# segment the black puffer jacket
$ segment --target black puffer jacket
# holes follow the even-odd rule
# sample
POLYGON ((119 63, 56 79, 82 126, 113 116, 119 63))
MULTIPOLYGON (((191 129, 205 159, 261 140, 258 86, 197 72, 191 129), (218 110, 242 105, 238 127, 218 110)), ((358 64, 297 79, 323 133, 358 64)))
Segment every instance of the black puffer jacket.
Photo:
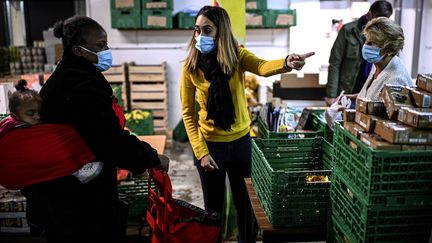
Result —
POLYGON ((67 123, 72 124, 97 158, 105 164, 100 175, 95 179, 86 184, 82 184, 74 176, 68 176, 52 181, 38 184, 22 191, 28 198, 28 214, 30 222, 43 225, 47 232, 48 240, 52 242, 87 242, 119 242, 119 220, 118 198, 116 176, 116 167, 128 169, 134 172, 142 172, 147 168, 154 167, 160 163, 155 150, 149 145, 132 136, 119 125, 119 121, 112 109, 112 90, 108 82, 96 67, 85 59, 72 55, 65 55, 41 91, 43 102, 41 114, 44 123, 67 123))

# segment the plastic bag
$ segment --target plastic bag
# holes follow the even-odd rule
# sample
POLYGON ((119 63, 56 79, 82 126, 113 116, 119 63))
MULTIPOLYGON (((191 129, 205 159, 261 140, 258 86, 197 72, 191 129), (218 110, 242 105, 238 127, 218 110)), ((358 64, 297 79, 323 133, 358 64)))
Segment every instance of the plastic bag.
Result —
POLYGON ((335 121, 339 121, 342 120, 342 114, 343 110, 350 108, 351 104, 351 100, 345 96, 343 96, 344 92, 345 91, 342 91, 333 104, 326 110, 325 114, 325 118, 327 123, 331 130, 333 130, 333 126, 335 121))

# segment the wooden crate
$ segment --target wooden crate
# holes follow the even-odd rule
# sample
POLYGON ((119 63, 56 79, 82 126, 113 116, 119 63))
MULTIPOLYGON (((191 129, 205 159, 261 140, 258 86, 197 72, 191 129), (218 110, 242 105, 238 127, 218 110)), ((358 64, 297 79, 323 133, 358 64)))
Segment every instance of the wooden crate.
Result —
POLYGON ((121 65, 113 66, 108 70, 104 72, 103 73, 104 76, 110 84, 111 85, 120 85, 122 89, 122 101, 124 105, 124 110, 128 110, 127 82, 126 71, 126 66, 127 65, 123 64, 121 65))
POLYGON ((128 70, 128 78, 130 85, 130 93, 131 109, 149 109, 153 111, 154 123, 154 128, 155 134, 160 134, 169 135, 168 128, 168 84, 166 72, 166 64, 163 63, 159 65, 129 65, 128 70))

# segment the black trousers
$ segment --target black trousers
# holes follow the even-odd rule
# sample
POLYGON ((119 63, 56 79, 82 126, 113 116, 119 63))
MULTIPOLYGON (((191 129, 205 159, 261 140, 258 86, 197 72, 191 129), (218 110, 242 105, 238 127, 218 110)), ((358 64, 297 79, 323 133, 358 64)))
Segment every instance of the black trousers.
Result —
POLYGON ((195 162, 200 176, 204 199, 205 209, 222 213, 224 201, 225 178, 227 173, 232 191, 234 205, 236 210, 238 233, 238 242, 255 242, 255 238, 253 233, 252 220, 252 211, 250 201, 247 194, 244 178, 251 177, 251 136, 248 134, 241 138, 230 142, 207 142, 208 149, 210 154, 217 164, 220 170, 207 172, 202 169, 199 162, 195 157, 195 162))

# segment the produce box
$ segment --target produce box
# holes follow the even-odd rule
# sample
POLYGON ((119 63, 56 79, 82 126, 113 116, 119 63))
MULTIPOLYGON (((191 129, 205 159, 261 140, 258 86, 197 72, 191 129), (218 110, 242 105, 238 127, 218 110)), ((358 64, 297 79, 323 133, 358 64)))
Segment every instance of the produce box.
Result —
POLYGON ((385 141, 379 136, 377 134, 369 133, 364 133, 360 135, 360 140, 368 146, 376 150, 385 150, 400 151, 401 149, 401 145, 396 144, 392 144, 385 141))
POLYGON ((407 87, 413 98, 413 102, 415 103, 417 107, 421 107, 426 108, 432 107, 432 93, 427 92, 417 88, 411 87, 407 87))
POLYGON ((387 85, 389 84, 385 85, 382 92, 382 96, 387 112, 388 117, 392 120, 396 120, 397 119, 398 111, 401 107, 410 107, 413 105, 409 94, 409 90, 403 86, 399 85, 387 85))
POLYGON ((403 144, 432 144, 432 131, 428 130, 422 130, 411 127, 395 121, 377 120, 375 131, 375 133, 381 136, 385 140, 390 143, 403 144))
POLYGON ((418 128, 432 128, 432 109, 422 108, 414 108, 404 107, 399 110, 398 117, 398 121, 402 122, 408 125, 418 128))
POLYGON ((372 115, 368 115, 360 112, 356 112, 355 117, 355 122, 363 128, 365 132, 369 133, 373 133, 374 131, 375 125, 377 120, 382 118, 380 118, 372 115))
POLYGON ((252 183, 263 206, 265 212, 270 222, 274 227, 281 226, 307 226, 305 225, 325 226, 327 221, 329 205, 329 195, 331 170, 323 170, 321 158, 322 150, 322 138, 307 138, 303 139, 254 139, 252 145, 252 183))
POLYGON ((296 10, 294 9, 274 9, 270 10, 269 8, 267 17, 268 19, 268 23, 270 28, 276 28, 281 27, 283 28, 292 26, 296 26, 296 10))
POLYGON ((344 128, 353 135, 357 138, 359 138, 361 134, 365 132, 363 128, 361 126, 354 122, 344 122, 344 128))
POLYGON ((383 102, 379 101, 375 101, 365 98, 358 98, 356 102, 356 110, 360 112, 365 114, 374 115, 382 117, 387 117, 386 108, 383 102))
POLYGON ((432 93, 432 73, 428 73, 430 74, 418 74, 418 76, 416 82, 417 86, 423 90, 427 91, 432 93))
POLYGON ((354 109, 345 109, 343 112, 343 121, 346 122, 354 122, 355 120, 356 114, 356 110, 354 109))
POLYGON ((174 20, 175 22, 174 24, 176 28, 183 29, 194 29, 195 25, 195 18, 197 14, 197 12, 178 12, 175 16, 174 20))

